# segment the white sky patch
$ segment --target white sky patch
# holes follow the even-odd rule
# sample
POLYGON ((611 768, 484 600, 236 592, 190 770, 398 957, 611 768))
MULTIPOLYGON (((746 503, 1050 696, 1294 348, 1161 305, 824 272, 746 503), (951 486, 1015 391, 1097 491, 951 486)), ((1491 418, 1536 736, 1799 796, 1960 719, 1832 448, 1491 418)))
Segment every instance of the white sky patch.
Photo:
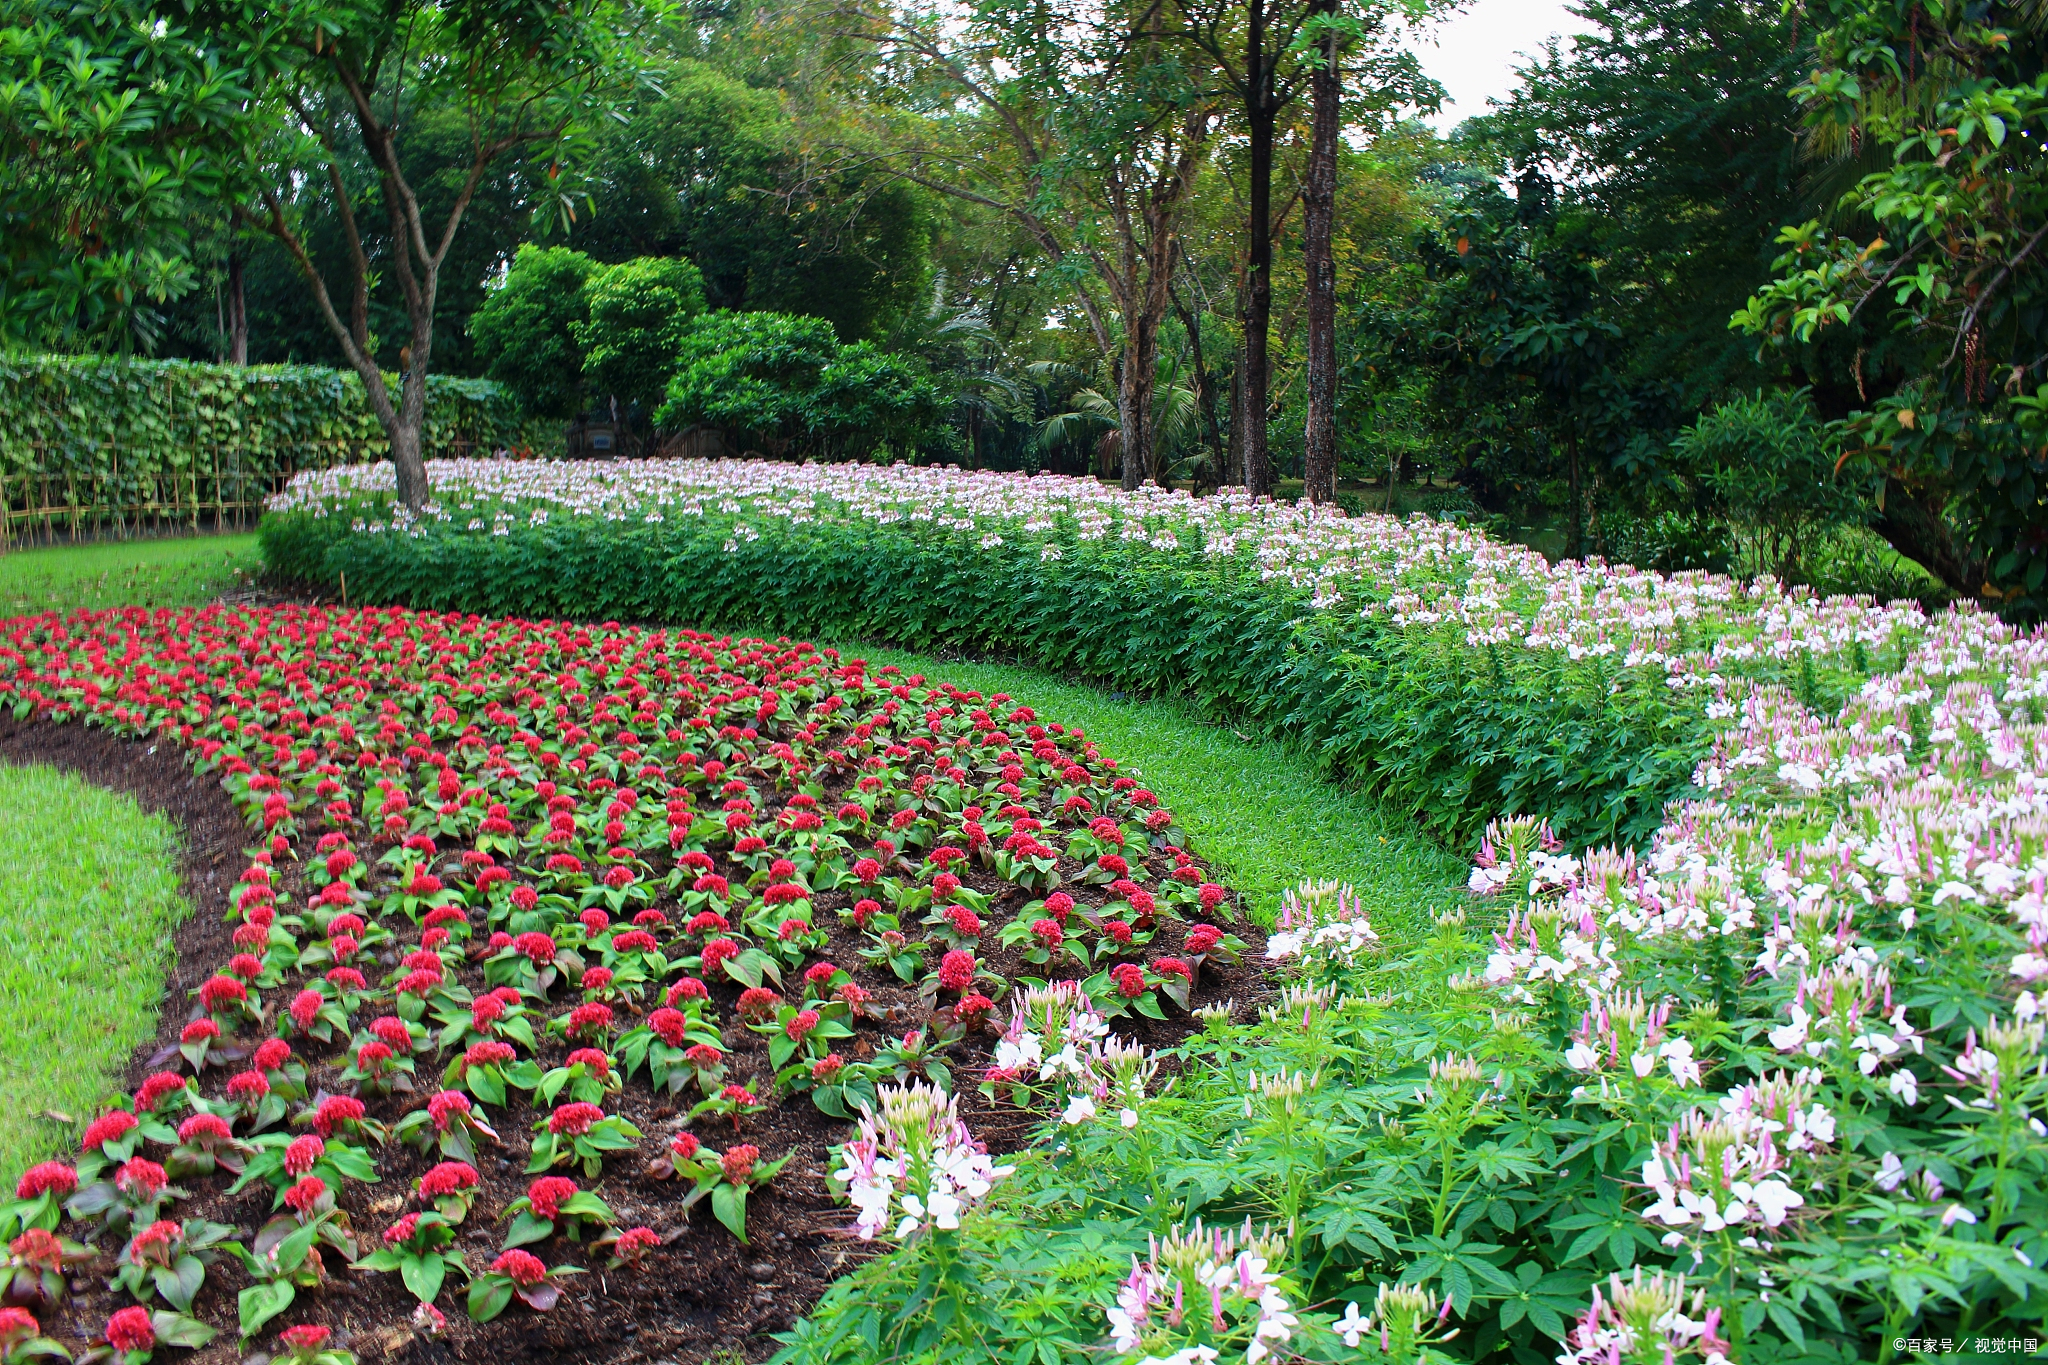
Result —
POLYGON ((1417 35, 1411 42, 1426 72, 1444 86, 1449 96, 1441 112, 1428 121, 1441 132, 1448 133, 1458 122, 1487 111, 1489 99, 1504 100, 1519 85, 1514 69, 1528 56, 1539 55, 1547 38, 1576 31, 1585 23, 1569 12, 1566 0, 1477 0, 1449 19, 1417 35))

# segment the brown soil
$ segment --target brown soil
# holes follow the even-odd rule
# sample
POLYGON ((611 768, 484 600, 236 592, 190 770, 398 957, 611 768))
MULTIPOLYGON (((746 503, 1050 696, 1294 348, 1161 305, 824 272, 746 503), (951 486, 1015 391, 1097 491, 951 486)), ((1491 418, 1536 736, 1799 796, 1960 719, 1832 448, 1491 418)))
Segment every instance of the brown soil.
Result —
MULTIPOLYGON (((442 1292, 449 1333, 440 1340, 414 1339, 405 1328, 415 1304, 395 1275, 362 1275, 335 1268, 325 1289, 307 1293, 263 1334, 302 1320, 326 1323, 363 1360, 692 1364, 730 1352, 757 1362, 775 1351, 770 1334, 785 1329, 868 1250, 840 1232, 850 1219, 826 1188, 828 1151, 848 1130, 797 1097, 747 1121, 742 1136, 769 1156, 796 1154, 775 1182, 749 1200, 750 1246, 743 1246, 712 1220, 708 1206, 677 1213, 684 1186, 647 1179, 640 1170, 681 1126, 677 1104, 651 1093, 642 1078, 608 1106, 642 1129, 641 1160, 614 1158, 596 1188, 628 1226, 644 1222, 669 1240, 638 1269, 604 1272, 594 1255, 554 1311, 539 1316, 516 1304, 501 1318, 480 1328, 462 1314, 459 1286, 442 1292)), ((135 797, 144 808, 169 815, 182 830, 184 887, 195 912, 176 930, 176 961, 155 1044, 139 1049, 129 1067, 129 1085, 170 1063, 181 1026, 196 1014, 189 992, 230 955, 229 896, 254 839, 222 789, 191 772, 183 752, 77 725, 0 718, 0 762, 50 764, 135 797)), ((472 1268, 487 1266, 501 1245, 500 1208, 525 1192, 528 1139, 537 1112, 515 1093, 510 1109, 490 1113, 506 1146, 479 1154, 484 1189, 458 1243, 472 1268)), ((342 1200, 359 1238, 373 1238, 411 1204, 411 1183, 439 1158, 393 1143, 378 1153, 381 1184, 348 1187, 342 1200)), ((1028 1142, 1040 1119, 1006 1106, 991 1108, 973 1086, 994 1039, 984 1034, 951 1049, 962 1116, 992 1150, 1012 1150, 1028 1142)), ((861 961, 857 935, 833 913, 850 899, 842 892, 817 898, 818 920, 833 937, 829 955, 887 1002, 910 1007, 886 1031, 900 1034, 921 1020, 914 991, 861 961)), ((271 1213, 270 1191, 260 1183, 231 1198, 226 1176, 184 1181, 195 1197, 177 1204, 175 1214, 229 1224, 246 1241, 271 1213)), ((128 1298, 106 1288, 111 1252, 79 1272, 70 1304, 45 1325, 50 1334, 78 1349, 128 1298)), ((212 1266, 196 1314, 222 1331, 213 1345, 187 1358, 215 1365, 236 1360, 235 1294, 248 1282, 238 1262, 226 1257, 212 1266)), ((1245 1013, 1268 991, 1257 965, 1264 937, 1242 922, 1231 927, 1254 946, 1239 966, 1210 964, 1196 999, 1235 997, 1245 1013)), ((764 1040, 734 1022, 725 1031, 732 1077, 769 1079, 764 1040)), ((1166 1023, 1131 1017, 1118 1028, 1153 1046, 1171 1045, 1195 1029, 1192 1019, 1176 1014, 1166 1023)), ((999 895, 987 916, 992 928, 1006 922, 1023 893, 976 869, 968 883, 999 895)), ((980 951, 996 971, 1042 976, 989 934, 980 951)), ((559 1237, 532 1249, 553 1265, 587 1259, 559 1237)), ((392 1122, 417 1100, 403 1095, 369 1102, 371 1117, 392 1122)), ((316 1090, 323 1079, 339 1090, 337 1058, 307 1056, 316 1090)), ((1176 950, 1183 926, 1165 921, 1149 955, 1176 950)), ((864 1023, 852 1050, 859 1056, 883 1039, 883 1025, 864 1023)), ((567 1045, 549 1038, 538 1052, 543 1066, 557 1064, 567 1045)), ((731 1021, 735 987, 712 987, 723 1017, 731 1021)), ((298 898, 296 864, 284 865, 279 890, 298 898)), ((423 1089, 438 1089, 437 1063, 421 1059, 423 1089)), ((714 1147, 734 1140, 705 1124, 697 1130, 714 1147)), ((1079 900, 1100 901, 1100 889, 1069 886, 1079 900)), ((481 970, 472 967, 463 978, 481 991, 481 970)), ((1154 856, 1155 874, 1172 863, 1154 856)))

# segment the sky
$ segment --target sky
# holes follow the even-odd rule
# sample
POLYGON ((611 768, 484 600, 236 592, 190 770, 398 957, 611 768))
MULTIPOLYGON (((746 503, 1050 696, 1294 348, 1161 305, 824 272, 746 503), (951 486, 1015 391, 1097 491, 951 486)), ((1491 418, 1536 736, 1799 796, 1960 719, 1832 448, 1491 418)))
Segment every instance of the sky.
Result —
POLYGON ((1485 112, 1489 97, 1505 97, 1516 85, 1514 71, 1520 53, 1536 54, 1550 35, 1571 31, 1580 22, 1566 10, 1566 0, 1479 0, 1417 40, 1415 48, 1426 72, 1445 87, 1449 96, 1441 114, 1429 121, 1444 133, 1465 118, 1485 112))

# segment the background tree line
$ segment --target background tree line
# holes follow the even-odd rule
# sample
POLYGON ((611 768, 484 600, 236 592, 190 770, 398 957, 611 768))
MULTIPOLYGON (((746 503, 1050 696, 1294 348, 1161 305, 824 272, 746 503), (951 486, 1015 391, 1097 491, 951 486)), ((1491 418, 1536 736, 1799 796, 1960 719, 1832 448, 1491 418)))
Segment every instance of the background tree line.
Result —
POLYGON ((1512 96, 1446 137, 1415 120, 1439 95, 1412 58, 1414 38, 1452 5, 1424 0, 966 0, 938 7, 855 0, 348 3, 343 0, 9 0, 0 39, 0 329, 14 347, 336 363, 362 374, 402 430, 424 371, 500 377, 543 417, 614 409, 656 438, 713 425, 770 454, 913 457, 1292 493, 1374 509, 1470 516, 1552 552, 1767 573, 1828 587, 1976 597, 2026 615, 2042 602, 2048 414, 2043 298, 2044 25, 2039 5, 1890 0, 1583 0, 1574 40, 1532 60, 1512 96))

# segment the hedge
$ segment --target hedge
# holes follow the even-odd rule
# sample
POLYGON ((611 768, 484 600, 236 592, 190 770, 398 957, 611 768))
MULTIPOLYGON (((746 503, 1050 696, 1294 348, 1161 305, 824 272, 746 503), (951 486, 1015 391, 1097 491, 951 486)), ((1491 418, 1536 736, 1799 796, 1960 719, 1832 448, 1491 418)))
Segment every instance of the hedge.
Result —
MULTIPOLYGON (((182 468, 204 447, 231 449, 251 471, 313 465, 306 451, 339 451, 354 459, 377 459, 389 446, 358 379, 352 372, 307 365, 235 366, 97 356, 32 355, 0 358, 0 470, 89 475, 104 471, 110 451, 119 453, 123 470, 142 477, 156 470, 182 468)), ((491 381, 429 375, 425 443, 429 457, 518 440, 519 412, 515 397, 491 381)))
POLYGON ((729 522, 710 516, 657 523, 562 516, 484 536, 442 522, 409 534, 359 534, 346 517, 271 512, 258 530, 268 567, 284 579, 346 591, 349 600, 502 615, 679 622, 997 652, 1136 692, 1188 696, 1218 719, 1297 742, 1327 776, 1362 784, 1445 840, 1466 841, 1502 812, 1540 812, 1571 842, 1640 841, 1656 829, 1666 801, 1683 793, 1711 738, 1697 698, 1675 698, 1655 670, 1627 670, 1612 656, 1574 660, 1557 651, 1467 647, 1449 636, 1398 629, 1382 619, 1313 611, 1306 593, 1260 581, 1255 564, 1188 551, 1169 556, 1107 538, 1046 561, 1032 544, 978 548, 965 536, 895 525, 770 523, 758 539, 728 539, 729 522))

